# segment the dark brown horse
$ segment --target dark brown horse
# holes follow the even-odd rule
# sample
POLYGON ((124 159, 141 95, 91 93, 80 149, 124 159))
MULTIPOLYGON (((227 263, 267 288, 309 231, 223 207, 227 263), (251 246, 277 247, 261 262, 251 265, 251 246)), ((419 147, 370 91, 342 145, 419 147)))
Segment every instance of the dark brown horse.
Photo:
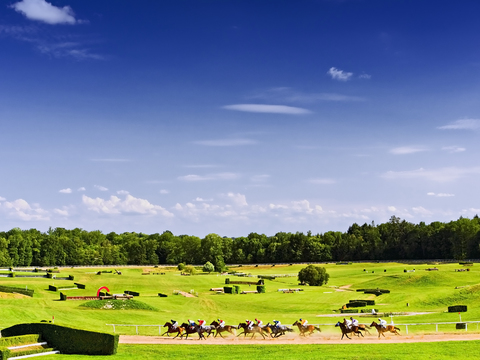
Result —
POLYGON ((296 322, 292 325, 298 327, 301 336, 311 335, 316 329, 318 332, 322 332, 321 331, 320 327, 312 325, 308 325, 308 323, 306 326, 302 325, 299 321, 294 321, 296 322))
POLYGON ((216 331, 216 333, 214 336, 215 338, 218 334, 219 335, 223 338, 222 332, 228 332, 232 334, 232 335, 236 335, 235 329, 237 328, 234 326, 228 325, 224 325, 222 328, 217 321, 213 321, 210 325, 214 327, 216 331))
POLYGON ((241 323, 238 325, 238 329, 242 328, 244 332, 237 335, 237 337, 243 334, 245 338, 246 334, 253 334, 251 338, 255 337, 256 334, 260 334, 265 340, 265 336, 263 333, 263 329, 255 325, 250 329, 246 323, 241 323))
POLYGON ((181 326, 185 329, 185 331, 181 336, 182 339, 184 335, 185 337, 186 335, 185 339, 188 339, 188 335, 197 333, 199 335, 199 339, 205 339, 206 341, 206 336, 205 338, 204 333, 208 333, 207 337, 211 335, 213 330, 213 327, 209 326, 200 326, 196 323, 194 326, 184 323, 183 322, 181 326))
POLYGON ((380 335, 383 335, 385 337, 384 333, 386 332, 390 332, 396 334, 394 335, 399 335, 401 334, 397 332, 400 330, 399 328, 394 326, 395 325, 388 325, 384 328, 383 326, 376 323, 377 322, 372 322, 371 327, 375 327, 377 330, 378 334, 378 338, 380 338, 380 335))
POLYGON ((352 339, 346 334, 350 333, 359 334, 363 337, 363 335, 358 327, 352 328, 348 328, 345 324, 341 322, 336 322, 338 323, 334 326, 336 327, 340 327, 340 328, 342 332, 342 340, 345 335, 348 339, 352 339))
MULTIPOLYGON (((371 335, 371 334, 368 329, 370 329, 370 327, 368 325, 364 324, 359 324, 356 326, 355 327, 352 323, 351 327, 356 329, 357 330, 364 331, 366 334, 371 335)), ((344 324, 347 325, 347 322, 345 318, 344 319, 344 324)))
POLYGON ((177 334, 174 338, 178 337, 180 334, 181 336, 185 329, 182 327, 174 327, 170 322, 166 322, 163 327, 168 327, 168 330, 160 336, 167 334, 169 337, 171 333, 177 333, 177 334))

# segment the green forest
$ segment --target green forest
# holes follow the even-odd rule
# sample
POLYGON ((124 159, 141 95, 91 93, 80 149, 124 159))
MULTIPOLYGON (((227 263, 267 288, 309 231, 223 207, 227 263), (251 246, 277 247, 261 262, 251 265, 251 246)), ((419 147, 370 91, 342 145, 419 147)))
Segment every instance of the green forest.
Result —
POLYGON ((478 216, 471 219, 461 217, 457 220, 446 223, 439 222, 412 224, 393 215, 388 222, 377 225, 373 223, 360 225, 355 223, 345 232, 328 231, 323 234, 279 232, 272 236, 263 234, 251 233, 244 237, 229 238, 212 233, 202 238, 191 235, 175 235, 167 230, 162 233, 148 234, 128 232, 120 234, 113 232, 105 234, 100 231, 87 231, 77 228, 70 230, 62 228, 51 228, 46 232, 41 232, 35 229, 23 230, 16 228, 6 232, 0 232, 0 267, 84 265, 101 265, 192 264, 203 264, 208 261, 215 265, 215 270, 222 270, 226 264, 316 262, 374 260, 454 259, 459 260, 480 258, 480 220, 478 216))

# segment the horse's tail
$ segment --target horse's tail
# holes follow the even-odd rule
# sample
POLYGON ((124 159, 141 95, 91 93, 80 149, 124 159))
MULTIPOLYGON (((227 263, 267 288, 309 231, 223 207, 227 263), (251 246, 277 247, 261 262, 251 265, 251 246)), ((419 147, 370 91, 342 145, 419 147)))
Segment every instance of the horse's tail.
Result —
POLYGON ((400 328, 396 327, 394 327, 394 329, 400 331, 400 328))
POLYGON ((319 326, 314 326, 314 328, 320 332, 321 332, 321 330, 319 326))
POLYGON ((371 329, 371 327, 367 325, 365 325, 363 326, 367 329, 371 329))

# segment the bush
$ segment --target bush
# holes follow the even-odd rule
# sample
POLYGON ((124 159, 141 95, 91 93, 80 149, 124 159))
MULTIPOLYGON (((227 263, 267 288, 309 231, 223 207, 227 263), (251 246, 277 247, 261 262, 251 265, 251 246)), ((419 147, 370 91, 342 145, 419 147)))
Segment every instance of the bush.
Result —
POLYGON ((358 307, 364 307, 368 304, 364 301, 353 301, 352 303, 352 301, 347 304, 346 305, 347 308, 358 307))
POLYGON ((225 279, 225 284, 228 284, 226 285, 230 284, 230 279, 228 278, 225 279))
POLYGON ((35 290, 30 290, 22 288, 12 287, 0 285, 0 292, 11 293, 18 293, 32 297, 33 297, 34 291, 35 290))
POLYGON ((214 271, 215 269, 214 265, 210 262, 207 261, 203 266, 203 271, 206 272, 210 273, 214 271))
POLYGON ((67 295, 62 293, 60 293, 60 300, 62 301, 66 301, 67 299, 67 295))
POLYGON ((266 293, 266 287, 263 285, 257 285, 257 292, 260 293, 266 293))
POLYGON ((80 289, 85 289, 86 287, 86 285, 78 283, 73 283, 80 289))
POLYGON ((43 323, 29 323, 25 324, 20 324, 1 330, 2 337, 16 336, 28 334, 40 334, 43 340, 47 342, 52 346, 64 354, 103 355, 112 355, 116 353, 118 345, 119 335, 113 335, 105 333, 95 332, 77 329, 53 324, 43 323))
POLYGON ((58 289, 58 288, 52 285, 49 285, 49 291, 57 291, 58 289))
POLYGON ((456 305, 454 306, 450 306, 448 307, 448 311, 449 313, 458 312, 467 312, 467 306, 463 305, 456 305))
POLYGON ((196 269, 193 266, 189 265, 190 266, 186 266, 184 270, 186 274, 187 273, 191 275, 194 275, 196 273, 196 269))
POLYGON ((372 311, 373 310, 374 310, 376 314, 377 312, 378 314, 378 309, 360 309, 360 312, 363 313, 370 313, 371 315, 372 311))
POLYGON ((461 330, 465 330, 466 328, 466 323, 456 323, 456 329, 461 330))
POLYGON ((240 294, 241 290, 240 291, 240 286, 238 285, 233 285, 232 293, 233 292, 235 294, 240 294))
POLYGON ((375 305, 375 301, 373 300, 349 300, 349 303, 358 302, 365 302, 367 306, 368 305, 375 305))
POLYGON ((301 269, 298 275, 298 280, 302 283, 308 284, 311 286, 321 286, 328 283, 329 275, 326 271, 324 267, 322 267, 311 265, 309 265, 305 268, 301 269))
POLYGON ((357 309, 341 309, 341 311, 340 309, 341 313, 357 313, 360 311, 357 309))
POLYGON ((185 269, 186 265, 184 263, 180 263, 177 265, 177 269, 180 271, 186 270, 185 269))
POLYGON ((136 297, 140 296, 140 293, 132 291, 124 291, 125 294, 131 295, 136 297))

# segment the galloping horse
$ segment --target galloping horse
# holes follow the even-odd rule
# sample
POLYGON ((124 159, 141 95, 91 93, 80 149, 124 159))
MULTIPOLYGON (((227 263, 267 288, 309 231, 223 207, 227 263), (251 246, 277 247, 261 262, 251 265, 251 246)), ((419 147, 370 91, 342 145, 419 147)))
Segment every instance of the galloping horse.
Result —
MULTIPOLYGON (((366 334, 371 335, 371 334, 368 329, 370 329, 370 327, 365 324, 358 324, 358 326, 354 326, 352 323, 351 327, 356 329, 357 330, 364 331, 366 334)), ((347 325, 347 322, 345 318, 344 319, 344 324, 347 325)))
POLYGON ((243 334, 245 338, 246 334, 253 334, 252 338, 255 337, 256 334, 260 334, 265 340, 265 336, 263 333, 263 329, 255 325, 250 329, 246 323, 241 323, 238 325, 238 329, 242 328, 244 332, 237 335, 237 337, 243 334))
POLYGON ((199 335, 199 339, 206 339, 203 333, 208 333, 207 337, 211 335, 214 328, 210 327, 203 327, 196 324, 192 326, 183 322, 181 326, 185 329, 185 333, 181 335, 181 339, 185 335, 186 335, 185 339, 188 339, 188 335, 191 334, 197 333, 199 335))
POLYGON ((281 325, 278 327, 269 323, 268 323, 263 327, 263 331, 269 333, 271 337, 276 338, 280 336, 285 335, 286 332, 293 332, 293 329, 283 325, 281 325))
POLYGON ((173 326, 170 322, 166 322, 163 327, 168 327, 168 330, 160 336, 167 334, 167 336, 170 336, 170 333, 177 333, 177 334, 174 338, 178 337, 180 335, 184 336, 182 334, 185 329, 184 327, 173 327, 173 326))
POLYGON ((357 327, 353 328, 347 328, 347 327, 344 323, 338 322, 337 323, 335 326, 336 327, 340 327, 340 328, 342 332, 342 336, 341 341, 345 335, 348 339, 352 339, 346 334, 350 333, 359 334, 363 337, 363 335, 360 330, 357 327), (358 329, 355 329, 356 328, 358 329))
POLYGON ((215 338, 218 334, 219 335, 223 338, 224 338, 222 334, 221 333, 226 331, 232 334, 232 335, 236 335, 236 334, 234 330, 235 329, 237 328, 235 326, 227 325, 220 327, 218 322, 217 321, 213 321, 210 325, 214 327, 216 331, 216 333, 214 336, 215 338))
POLYGON ((387 325, 386 328, 380 325, 375 322, 372 322, 371 327, 375 327, 377 330, 378 334, 378 338, 380 338, 380 335, 383 335, 385 337, 384 333, 386 332, 390 332, 396 334, 394 335, 399 335, 401 334, 397 332, 400 330, 399 328, 394 326, 395 325, 387 325))
POLYGON ((299 321, 294 321, 296 322, 292 325, 295 326, 297 326, 300 332, 300 335, 306 336, 306 334, 307 332, 309 336, 310 335, 316 330, 320 332, 322 332, 321 331, 320 327, 312 325, 305 325, 307 326, 302 325, 299 321))

